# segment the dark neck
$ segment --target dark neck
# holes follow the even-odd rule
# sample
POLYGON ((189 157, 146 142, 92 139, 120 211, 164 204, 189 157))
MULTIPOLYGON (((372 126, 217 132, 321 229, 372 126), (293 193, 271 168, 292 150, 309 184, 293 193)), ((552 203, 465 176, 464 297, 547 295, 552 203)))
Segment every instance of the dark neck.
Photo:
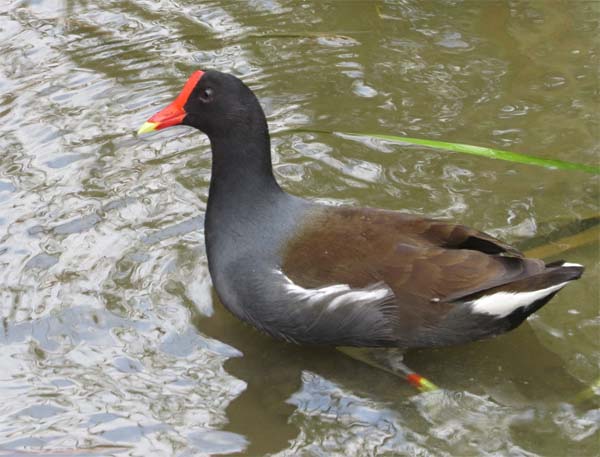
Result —
POLYGON ((240 204, 246 204, 248 200, 257 202, 271 195, 281 193, 281 189, 274 178, 271 161, 270 140, 266 123, 263 118, 261 123, 234 129, 227 134, 211 137, 212 159, 212 173, 209 194, 209 200, 225 201, 236 206, 240 204))

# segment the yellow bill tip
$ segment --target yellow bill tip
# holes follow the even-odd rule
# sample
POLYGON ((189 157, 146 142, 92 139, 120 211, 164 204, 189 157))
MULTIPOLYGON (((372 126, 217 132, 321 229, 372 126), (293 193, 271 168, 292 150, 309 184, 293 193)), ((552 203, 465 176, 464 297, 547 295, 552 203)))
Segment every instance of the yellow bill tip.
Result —
POLYGON ((158 123, 149 122, 145 122, 139 129, 137 132, 137 135, 140 135, 148 133, 155 131, 157 126, 158 126, 158 123))

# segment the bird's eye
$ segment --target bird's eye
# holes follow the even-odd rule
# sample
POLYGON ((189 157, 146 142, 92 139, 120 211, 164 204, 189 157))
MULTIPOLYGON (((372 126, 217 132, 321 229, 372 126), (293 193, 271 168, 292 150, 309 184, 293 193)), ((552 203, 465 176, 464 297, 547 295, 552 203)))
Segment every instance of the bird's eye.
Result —
POLYGON ((200 93, 199 98, 204 102, 208 102, 212 100, 213 92, 212 88, 208 87, 210 88, 205 88, 200 90, 200 93))

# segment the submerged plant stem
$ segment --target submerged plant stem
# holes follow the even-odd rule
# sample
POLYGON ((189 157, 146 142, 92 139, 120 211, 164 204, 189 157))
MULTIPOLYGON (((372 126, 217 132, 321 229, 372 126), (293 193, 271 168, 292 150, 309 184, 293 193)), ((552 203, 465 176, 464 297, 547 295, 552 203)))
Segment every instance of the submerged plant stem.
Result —
POLYGON ((396 143, 422 145, 426 147, 473 155, 481 156, 493 159, 502 160, 511 162, 544 167, 549 169, 572 170, 581 171, 593 174, 600 174, 600 166, 583 164, 555 159, 549 159, 532 156, 526 154, 466 144, 416 138, 384 134, 352 132, 332 131, 313 129, 295 129, 291 132, 323 133, 336 135, 345 137, 373 138, 396 143))

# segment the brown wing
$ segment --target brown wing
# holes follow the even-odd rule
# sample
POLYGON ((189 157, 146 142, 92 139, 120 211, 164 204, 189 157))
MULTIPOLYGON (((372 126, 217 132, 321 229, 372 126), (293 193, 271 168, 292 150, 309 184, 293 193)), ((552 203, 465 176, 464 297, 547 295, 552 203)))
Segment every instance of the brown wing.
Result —
POLYGON ((541 261, 524 259, 518 250, 490 236, 467 227, 390 211, 365 208, 328 208, 314 214, 288 244, 283 256, 282 268, 286 275, 296 283, 309 288, 338 284, 347 284, 352 287, 361 288, 383 281, 390 287, 407 313, 410 306, 419 307, 418 312, 423 313, 423 304, 433 309, 465 296, 543 271, 545 265, 541 261))

